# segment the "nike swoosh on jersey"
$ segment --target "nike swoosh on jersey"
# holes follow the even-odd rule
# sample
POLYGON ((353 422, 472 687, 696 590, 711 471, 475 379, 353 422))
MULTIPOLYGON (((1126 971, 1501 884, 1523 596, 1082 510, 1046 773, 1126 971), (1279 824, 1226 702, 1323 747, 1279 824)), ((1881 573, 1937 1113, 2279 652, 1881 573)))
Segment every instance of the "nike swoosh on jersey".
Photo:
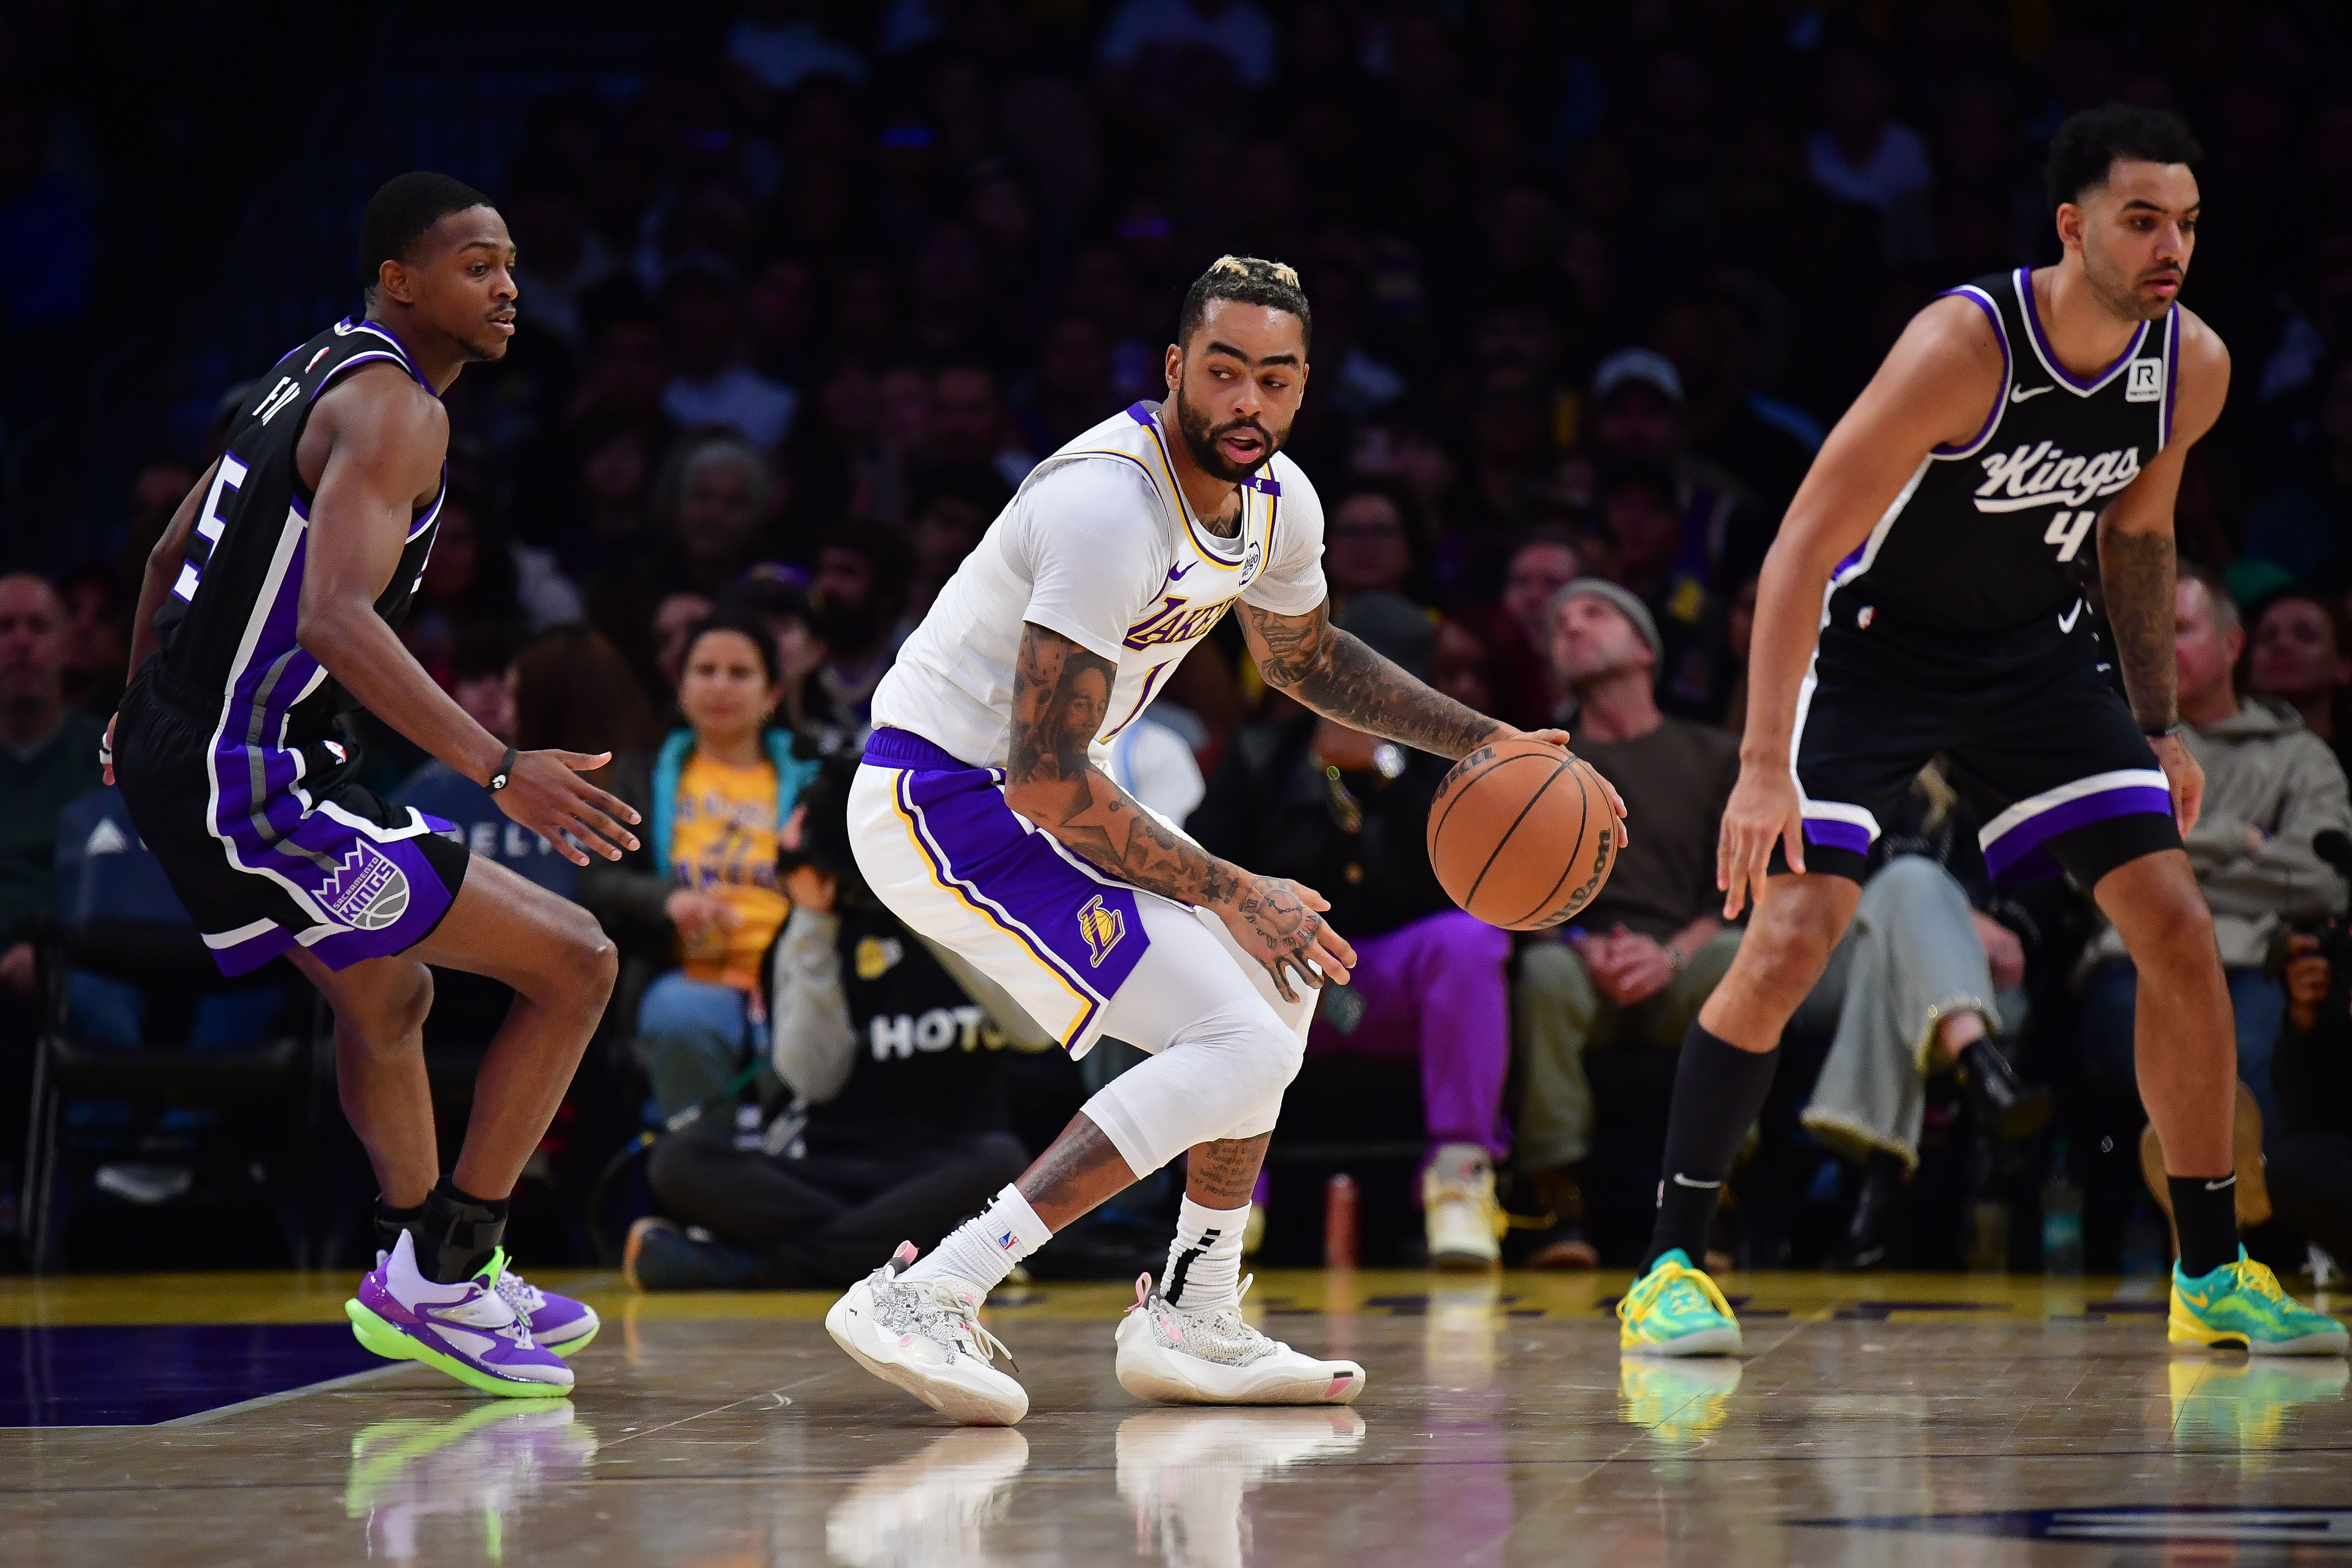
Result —
POLYGON ((2059 625, 2062 632, 2071 633, 2084 606, 2084 602, 2078 599, 2075 603, 2065 614, 2059 617, 2059 625))
POLYGON ((1198 563, 1188 563, 1181 565, 1171 565, 1168 574, 1168 581, 1171 583, 1181 581, 1198 563))
POLYGON ((2039 395, 2054 390, 2052 386, 2046 384, 2039 387, 2028 388, 2011 386, 2009 401, 2013 404, 2021 403, 2039 395))

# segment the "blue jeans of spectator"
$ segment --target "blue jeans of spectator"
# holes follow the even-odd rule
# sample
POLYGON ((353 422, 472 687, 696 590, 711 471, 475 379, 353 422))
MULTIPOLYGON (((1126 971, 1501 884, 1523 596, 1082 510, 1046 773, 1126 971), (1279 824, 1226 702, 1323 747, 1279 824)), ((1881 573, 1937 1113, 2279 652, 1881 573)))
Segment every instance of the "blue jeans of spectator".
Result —
MULTIPOLYGON (((650 1078, 658 1113, 664 1121, 721 1093, 749 1058, 749 1051, 766 1049, 765 1026, 751 1019, 748 994, 730 985, 690 979, 681 970, 662 973, 646 989, 638 1010, 636 1051, 650 1078)), ((705 1113, 701 1130, 727 1139, 733 1134, 731 1117, 705 1113)))
MULTIPOLYGON (((2116 1086, 2135 1086, 2134 1041, 2137 972, 2129 959, 2113 959, 2095 966, 2084 984, 2079 1038, 2087 1074, 2116 1086)), ((2266 1145, 2279 1135, 2278 1108, 2272 1079, 2272 1058, 2286 1011, 2283 987, 2256 968, 2234 968, 2225 972, 2234 1020, 2238 1074, 2261 1109, 2266 1145)))

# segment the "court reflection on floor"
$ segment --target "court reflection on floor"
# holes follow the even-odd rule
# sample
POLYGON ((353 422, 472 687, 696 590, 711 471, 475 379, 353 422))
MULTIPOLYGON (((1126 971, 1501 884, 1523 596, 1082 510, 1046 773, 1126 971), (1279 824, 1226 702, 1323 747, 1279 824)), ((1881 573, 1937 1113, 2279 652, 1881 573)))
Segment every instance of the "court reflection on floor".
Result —
MULTIPOLYGON (((480 1558, 495 1563, 505 1555, 505 1537, 520 1524, 522 1509, 542 1489, 584 1479, 599 1446, 594 1433, 564 1399, 495 1400, 445 1421, 400 1416, 373 1423, 353 1436, 344 1505, 348 1518, 363 1521, 368 1557, 408 1563, 420 1556, 420 1533, 432 1521, 449 1520, 467 1534, 478 1528, 480 1558)), ((446 1551, 446 1542, 436 1536, 436 1555, 446 1551)))

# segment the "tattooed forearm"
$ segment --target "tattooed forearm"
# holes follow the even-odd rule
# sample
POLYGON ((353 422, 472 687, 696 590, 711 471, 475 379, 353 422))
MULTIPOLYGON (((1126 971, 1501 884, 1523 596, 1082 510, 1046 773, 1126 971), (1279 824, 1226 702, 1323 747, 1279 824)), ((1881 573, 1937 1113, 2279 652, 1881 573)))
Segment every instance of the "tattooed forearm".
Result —
POLYGON ((1438 692, 1328 620, 1327 605, 1303 616, 1282 616, 1244 605, 1240 606, 1242 621, 1265 679, 1323 716, 1359 730, 1449 758, 1464 757, 1502 727, 1497 722, 1438 692))
POLYGON ((2175 636, 2175 545, 2168 534, 2103 530, 2098 547, 2105 610, 2132 709, 2144 730, 2165 730, 2178 721, 2175 636))
POLYGON ((1016 665, 1006 785, 1007 804, 1094 866, 1135 887, 1218 912, 1243 948, 1268 969, 1277 992, 1286 1001, 1296 1001, 1291 978, 1318 989, 1323 981, 1313 955, 1328 938, 1323 922, 1295 885, 1285 879, 1255 875, 1216 858, 1149 813, 1088 761, 1088 745, 1102 725, 1116 672, 1110 662, 1033 623, 1025 626, 1016 665))
POLYGON ((1192 904, 1222 904, 1236 897, 1246 879, 1240 871, 1166 827, 1088 762, 1087 747, 1104 721, 1116 671, 1109 661, 1034 623, 1025 627, 1016 666, 1007 777, 1007 798, 1022 813, 1092 863, 1135 886, 1192 904))

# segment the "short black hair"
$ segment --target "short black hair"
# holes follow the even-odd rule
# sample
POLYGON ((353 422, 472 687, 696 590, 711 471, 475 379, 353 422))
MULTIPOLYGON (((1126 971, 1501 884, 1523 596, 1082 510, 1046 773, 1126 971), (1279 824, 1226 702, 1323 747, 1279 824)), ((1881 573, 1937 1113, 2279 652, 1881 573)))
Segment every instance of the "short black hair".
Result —
POLYGON ((1311 344, 1312 311, 1296 269, 1279 261, 1228 254, 1216 259, 1188 289, 1180 311, 1176 341, 1181 348, 1202 324, 1207 308, 1213 300, 1226 300, 1263 306, 1293 314, 1300 321, 1303 344, 1311 344))
POLYGON ((362 288, 373 290, 378 282, 382 263, 387 260, 410 261, 418 242, 442 217, 475 207, 493 205, 484 193, 452 177, 429 171, 412 171, 387 181, 370 199, 361 218, 360 254, 362 288))
POLYGON ((2202 148, 2184 120, 2168 110, 2125 103, 2111 103, 2074 112, 2062 123, 2052 142, 2045 169, 2045 192, 2051 211, 2064 204, 2078 202, 2084 192, 2106 183, 2112 164, 2118 159, 2192 165, 2202 158, 2202 148))

